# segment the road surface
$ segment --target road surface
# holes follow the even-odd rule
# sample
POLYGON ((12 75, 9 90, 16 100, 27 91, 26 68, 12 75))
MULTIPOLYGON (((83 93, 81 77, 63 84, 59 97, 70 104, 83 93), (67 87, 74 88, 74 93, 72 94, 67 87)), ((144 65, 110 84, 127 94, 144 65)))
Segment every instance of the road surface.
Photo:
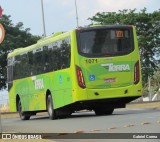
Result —
MULTIPOLYGON (((61 134, 76 133, 160 133, 160 108, 148 108, 150 109, 142 108, 137 108, 135 109, 116 109, 113 114, 114 115, 104 116, 95 116, 95 113, 91 111, 87 112, 82 112, 71 114, 73 115, 68 118, 55 120, 50 120, 47 115, 43 115, 31 117, 32 118, 28 121, 22 121, 18 118, 1 119, 1 128, 2 132, 6 132, 37 133, 57 133, 61 134)), ((158 140, 149 140, 154 142, 159 141, 160 141, 160 139, 158 140)), ((145 142, 147 141, 146 139, 145 142)))

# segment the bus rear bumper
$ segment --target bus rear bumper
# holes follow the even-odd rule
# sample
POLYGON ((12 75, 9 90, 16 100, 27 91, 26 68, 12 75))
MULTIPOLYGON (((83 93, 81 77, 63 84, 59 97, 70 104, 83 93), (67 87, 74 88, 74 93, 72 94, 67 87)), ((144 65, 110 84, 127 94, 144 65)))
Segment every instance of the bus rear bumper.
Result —
POLYGON ((126 98, 124 97, 131 98, 129 97, 137 98, 141 96, 142 94, 142 89, 141 84, 136 84, 138 85, 133 85, 122 87, 117 88, 103 89, 89 89, 87 88, 83 89, 79 89, 75 90, 75 93, 73 101, 75 102, 80 101, 93 100, 97 100, 101 99, 99 100, 118 98, 126 98))

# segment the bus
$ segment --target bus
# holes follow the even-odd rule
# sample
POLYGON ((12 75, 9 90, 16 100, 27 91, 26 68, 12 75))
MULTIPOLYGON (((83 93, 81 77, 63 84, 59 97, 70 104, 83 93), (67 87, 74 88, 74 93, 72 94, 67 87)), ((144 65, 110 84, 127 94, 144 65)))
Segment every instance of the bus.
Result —
POLYGON ((41 39, 35 44, 28 47, 15 49, 13 52, 9 53, 7 58, 8 62, 7 69, 10 111, 13 112, 19 112, 21 120, 29 120, 31 116, 39 112, 48 112, 49 117, 51 120, 68 116, 77 111, 84 110, 90 110, 94 111, 96 115, 107 115, 112 114, 115 108, 124 108, 126 104, 136 99, 141 96, 142 91, 141 67, 135 26, 129 25, 102 25, 100 26, 93 26, 74 29, 68 32, 60 32, 56 33, 51 36, 41 39))

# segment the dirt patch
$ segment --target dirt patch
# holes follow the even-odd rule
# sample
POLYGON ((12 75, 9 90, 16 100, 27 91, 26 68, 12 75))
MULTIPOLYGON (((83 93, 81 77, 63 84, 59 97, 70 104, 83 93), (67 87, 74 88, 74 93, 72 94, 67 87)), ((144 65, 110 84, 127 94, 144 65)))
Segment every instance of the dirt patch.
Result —
POLYGON ((1 116, 1 118, 5 119, 14 118, 19 118, 19 114, 17 113, 2 113, 1 116))

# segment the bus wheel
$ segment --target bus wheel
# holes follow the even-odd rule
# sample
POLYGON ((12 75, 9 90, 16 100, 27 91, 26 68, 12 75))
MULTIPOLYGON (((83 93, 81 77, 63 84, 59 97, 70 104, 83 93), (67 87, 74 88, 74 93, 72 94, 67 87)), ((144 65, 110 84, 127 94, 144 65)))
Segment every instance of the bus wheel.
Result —
POLYGON ((53 120, 57 118, 56 115, 56 113, 53 107, 53 104, 52 97, 50 94, 47 98, 47 108, 48 114, 50 119, 53 120))
POLYGON ((96 109, 94 110, 96 115, 100 116, 101 115, 111 115, 113 113, 114 109, 115 108, 107 110, 96 109))
POLYGON ((18 105, 18 109, 19 115, 22 121, 23 120, 29 120, 30 119, 30 115, 28 115, 24 112, 22 112, 22 105, 20 100, 19 99, 18 105))

